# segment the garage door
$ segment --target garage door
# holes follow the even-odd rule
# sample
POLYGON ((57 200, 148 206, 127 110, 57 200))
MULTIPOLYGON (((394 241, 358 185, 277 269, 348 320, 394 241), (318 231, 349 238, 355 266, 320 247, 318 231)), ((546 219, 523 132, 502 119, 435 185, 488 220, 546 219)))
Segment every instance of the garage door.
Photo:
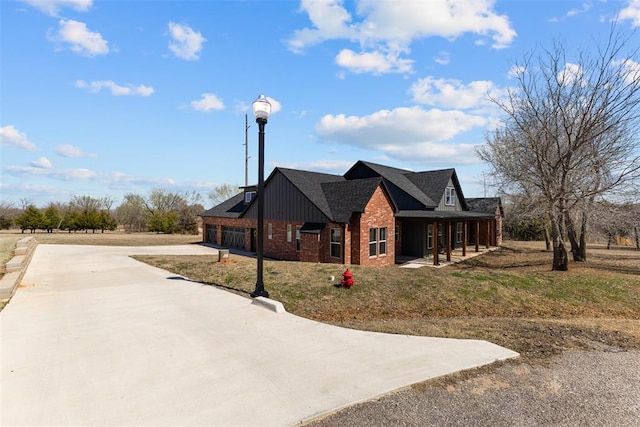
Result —
POLYGON ((245 228, 235 227, 223 227, 223 246, 236 248, 244 250, 245 246, 245 228))

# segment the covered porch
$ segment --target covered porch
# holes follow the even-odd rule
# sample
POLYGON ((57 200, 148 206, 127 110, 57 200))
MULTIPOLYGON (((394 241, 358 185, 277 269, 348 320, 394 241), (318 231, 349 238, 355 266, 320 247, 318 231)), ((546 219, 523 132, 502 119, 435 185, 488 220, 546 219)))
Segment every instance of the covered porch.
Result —
POLYGON ((486 251, 497 246, 496 217, 490 214, 465 211, 401 211, 396 214, 399 229, 396 241, 396 263, 402 263, 408 260, 422 260, 416 264, 421 265, 430 260, 432 266, 436 266, 466 259, 473 254, 480 254, 481 250, 486 251))

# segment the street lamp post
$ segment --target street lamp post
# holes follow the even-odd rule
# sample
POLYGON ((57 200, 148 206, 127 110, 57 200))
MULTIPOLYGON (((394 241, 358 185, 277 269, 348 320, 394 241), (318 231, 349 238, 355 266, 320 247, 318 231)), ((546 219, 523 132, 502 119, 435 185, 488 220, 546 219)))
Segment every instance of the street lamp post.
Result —
POLYGON ((265 290, 263 280, 263 250, 264 228, 264 131, 271 109, 271 105, 265 96, 261 94, 252 104, 254 115, 259 128, 259 164, 258 173, 257 206, 257 278, 255 288, 250 297, 269 297, 269 293, 265 290))

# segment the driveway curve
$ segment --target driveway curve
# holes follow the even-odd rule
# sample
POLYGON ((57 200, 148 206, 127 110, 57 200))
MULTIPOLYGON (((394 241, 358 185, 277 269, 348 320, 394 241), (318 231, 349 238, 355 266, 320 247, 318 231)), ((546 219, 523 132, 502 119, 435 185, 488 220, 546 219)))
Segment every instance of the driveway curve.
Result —
POLYGON ((130 255, 151 254, 217 255, 215 249, 203 246, 122 247, 59 245, 39 245, 17 292, 0 314, 1 345, 0 416, 1 425, 270 425, 281 426, 299 424, 359 402, 370 400, 420 381, 518 356, 515 352, 484 341, 405 336, 351 330, 327 325, 285 313, 274 313, 242 297, 208 286, 176 278, 174 274, 131 259, 130 255))

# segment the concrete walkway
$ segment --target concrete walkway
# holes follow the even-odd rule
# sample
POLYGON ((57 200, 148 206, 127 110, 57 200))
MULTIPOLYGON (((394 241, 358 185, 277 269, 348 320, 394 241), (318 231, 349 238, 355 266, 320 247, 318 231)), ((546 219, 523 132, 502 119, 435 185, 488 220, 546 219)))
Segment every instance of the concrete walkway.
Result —
POLYGON ((371 333, 330 326, 284 313, 278 314, 253 304, 250 300, 209 286, 178 279, 173 274, 130 259, 129 254, 211 254, 213 259, 215 249, 194 245, 162 247, 107 247, 39 244, 22 283, 10 303, 0 313, 1 348, 0 425, 100 425, 111 426, 210 425, 292 425, 427 379, 517 356, 514 352, 484 341, 443 339, 371 333))

